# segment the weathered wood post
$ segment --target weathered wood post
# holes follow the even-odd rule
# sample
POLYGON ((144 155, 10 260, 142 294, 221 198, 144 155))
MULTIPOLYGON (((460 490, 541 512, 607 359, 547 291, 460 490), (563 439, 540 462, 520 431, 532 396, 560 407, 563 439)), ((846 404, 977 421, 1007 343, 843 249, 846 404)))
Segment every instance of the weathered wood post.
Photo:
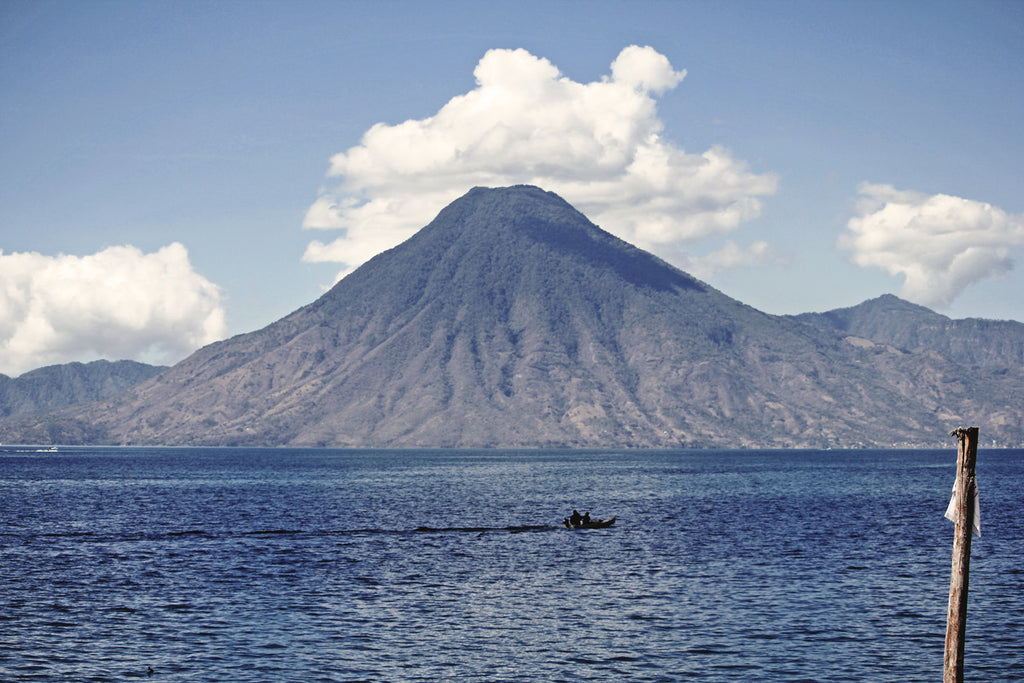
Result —
POLYGON ((944 661, 944 683, 962 683, 964 679, 964 656, 972 531, 974 525, 975 499, 977 493, 975 472, 979 429, 975 427, 965 428, 961 427, 952 432, 958 439, 957 473, 954 488, 955 507, 951 502, 951 509, 955 509, 952 567, 947 620, 944 661))

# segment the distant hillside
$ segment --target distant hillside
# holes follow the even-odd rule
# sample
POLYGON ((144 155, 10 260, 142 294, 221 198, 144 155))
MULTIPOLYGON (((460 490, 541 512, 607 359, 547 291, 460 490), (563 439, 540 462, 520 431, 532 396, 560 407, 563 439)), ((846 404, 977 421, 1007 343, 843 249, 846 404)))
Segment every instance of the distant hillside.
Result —
POLYGON ((955 362, 970 366, 1007 367, 1024 365, 1024 323, 973 318, 955 320, 892 295, 885 295, 849 308, 838 309, 822 313, 809 313, 793 316, 797 320, 823 328, 836 330, 913 352, 933 351, 955 362))
POLYGON ((476 188, 450 205, 408 241, 368 261, 313 303, 260 330, 209 345, 163 373, 114 397, 43 418, 0 422, 0 441, 182 445, 383 447, 768 447, 949 446, 949 430, 961 425, 980 425, 985 442, 1024 445, 1024 366, 1019 364, 970 370, 939 353, 916 353, 840 331, 758 311, 598 228, 558 196, 531 186, 495 189, 476 188))
POLYGON ((102 360, 86 364, 74 363, 44 367, 26 373, 16 378, 0 375, 0 419, 49 412, 69 406, 114 397, 128 388, 153 377, 166 369, 131 361, 110 362, 102 360))

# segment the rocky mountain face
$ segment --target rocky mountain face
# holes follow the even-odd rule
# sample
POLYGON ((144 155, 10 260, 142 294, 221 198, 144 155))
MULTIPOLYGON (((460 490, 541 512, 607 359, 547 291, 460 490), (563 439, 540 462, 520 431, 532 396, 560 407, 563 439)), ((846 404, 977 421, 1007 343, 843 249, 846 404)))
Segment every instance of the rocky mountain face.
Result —
POLYGON ((73 363, 43 367, 13 378, 0 374, 0 419, 48 412, 74 405, 117 396, 128 388, 157 375, 167 368, 148 365, 131 361, 97 361, 86 364, 73 363))
POLYGON ((828 329, 833 329, 913 352, 933 351, 960 364, 972 366, 1010 367, 1024 365, 1024 322, 993 320, 973 318, 954 320, 923 307, 903 300, 891 295, 884 295, 853 307, 833 310, 825 313, 809 313, 793 316, 797 320, 828 329))
POLYGON ((476 188, 443 210, 436 219, 406 242, 370 260, 313 303, 263 329, 205 347, 172 368, 116 397, 48 416, 0 423, 0 442, 375 447, 763 447, 949 446, 949 430, 962 424, 980 425, 984 440, 1016 445, 1024 443, 1024 364, 968 368, 947 356, 869 340, 862 334, 759 312, 599 229, 559 197, 531 186, 495 189, 476 188))

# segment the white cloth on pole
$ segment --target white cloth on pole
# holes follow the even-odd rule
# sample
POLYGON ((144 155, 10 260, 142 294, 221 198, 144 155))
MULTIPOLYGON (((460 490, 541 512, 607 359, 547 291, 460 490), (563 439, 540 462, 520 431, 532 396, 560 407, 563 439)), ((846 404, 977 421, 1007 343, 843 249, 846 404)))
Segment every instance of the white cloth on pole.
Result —
MULTIPOLYGON (((978 492, 977 482, 975 478, 972 483, 974 505, 973 532, 980 537, 981 535, 980 510, 980 502, 978 492)), ((957 484, 955 481, 951 499, 947 507, 944 517, 955 523, 957 512, 957 503, 958 499, 957 490, 957 484)))

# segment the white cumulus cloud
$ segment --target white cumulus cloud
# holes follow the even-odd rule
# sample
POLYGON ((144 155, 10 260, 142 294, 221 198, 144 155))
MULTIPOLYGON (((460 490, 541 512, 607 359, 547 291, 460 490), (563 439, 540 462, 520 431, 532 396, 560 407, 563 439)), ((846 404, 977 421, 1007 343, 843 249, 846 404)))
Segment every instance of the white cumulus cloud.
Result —
POLYGON ((746 247, 742 247, 729 239, 721 248, 705 256, 697 258, 692 258, 686 269, 695 276, 706 279, 723 270, 769 264, 785 265, 787 260, 768 243, 762 240, 756 241, 746 247))
POLYGON ((6 254, 0 249, 0 373, 14 375, 45 365, 104 357, 115 360, 132 359, 158 363, 172 363, 202 345, 224 338, 226 327, 220 288, 193 270, 185 246, 175 242, 148 255, 131 246, 115 246, 87 256, 64 255, 50 256, 30 252, 6 254))
POLYGON ((721 146, 690 154, 664 138, 654 98, 679 85, 686 72, 674 70, 668 59, 650 47, 629 46, 611 63, 611 74, 595 82, 580 83, 563 76, 553 64, 522 49, 496 49, 487 51, 474 70, 476 88, 453 98, 432 116, 393 125, 377 123, 363 135, 360 144, 332 157, 329 176, 338 180, 323 190, 304 218, 304 227, 341 230, 344 234, 330 242, 313 241, 303 257, 306 261, 343 263, 349 271, 382 250, 398 244, 431 220, 442 207, 475 186, 536 185, 561 195, 602 227, 628 241, 679 263, 679 245, 730 232, 741 222, 760 215, 761 197, 775 193, 778 179, 772 174, 756 174, 721 146))
POLYGON ((990 204, 943 194, 928 195, 912 191, 902 191, 886 185, 864 183, 859 188, 858 215, 847 221, 847 232, 840 237, 839 247, 852 251, 851 260, 857 265, 878 267, 893 275, 903 275, 904 281, 900 296, 926 306, 947 306, 968 286, 984 279, 1001 275, 1013 268, 1015 251, 1024 244, 1024 214, 1010 214, 990 204))

